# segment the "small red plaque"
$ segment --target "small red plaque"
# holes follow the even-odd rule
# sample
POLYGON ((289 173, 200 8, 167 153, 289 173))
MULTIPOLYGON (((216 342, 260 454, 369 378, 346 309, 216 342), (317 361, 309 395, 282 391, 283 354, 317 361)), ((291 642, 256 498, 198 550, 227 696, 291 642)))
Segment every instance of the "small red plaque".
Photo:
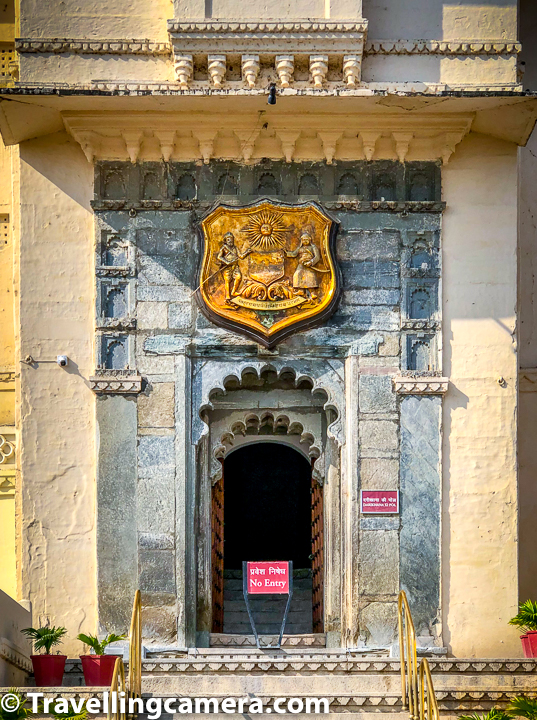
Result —
POLYGON ((361 490, 361 512, 365 514, 397 514, 399 511, 399 491, 389 490, 391 491, 385 491, 361 490))
POLYGON ((249 594, 289 594, 289 562, 247 562, 247 588, 249 594))

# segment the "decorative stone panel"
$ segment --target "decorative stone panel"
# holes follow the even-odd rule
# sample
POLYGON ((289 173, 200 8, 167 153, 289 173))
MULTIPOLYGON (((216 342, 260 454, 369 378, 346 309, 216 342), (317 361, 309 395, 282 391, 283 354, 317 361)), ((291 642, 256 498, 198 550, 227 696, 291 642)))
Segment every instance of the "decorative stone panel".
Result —
MULTIPOLYGON (((371 161, 293 162, 266 160, 256 163, 211 160, 218 139, 196 129, 196 143, 209 162, 97 162, 95 170, 97 321, 97 371, 90 381, 97 396, 99 435, 98 579, 100 620, 105 628, 119 630, 120 620, 129 612, 126 591, 116 601, 113 587, 127 566, 130 582, 142 585, 148 624, 145 635, 159 644, 209 644, 210 581, 207 576, 207 503, 219 455, 228 442, 240 442, 248 422, 252 432, 269 421, 293 443, 300 438, 324 482, 325 501, 332 533, 340 533, 341 556, 326 560, 330 583, 342 583, 338 602, 327 599, 328 646, 382 644, 387 649, 394 639, 393 609, 400 584, 416 594, 423 587, 427 600, 419 609, 420 626, 434 643, 438 603, 435 584, 440 576, 436 519, 427 525, 426 560, 430 581, 409 562, 411 539, 420 534, 424 506, 418 491, 422 483, 436 515, 439 511, 440 405, 448 381, 440 375, 441 306, 439 301, 441 197, 440 165, 430 162, 371 161), (245 338, 212 325, 194 303, 200 250, 195 226, 214 202, 246 203, 264 196, 294 202, 313 199, 329 210, 339 224, 336 251, 343 278, 343 293, 337 310, 323 326, 290 336, 271 353, 245 338), (400 489, 402 514, 398 518, 361 516, 358 510, 359 489, 400 489), (262 388, 250 410, 234 400, 251 387, 264 384, 267 375, 277 384, 288 378, 285 389, 262 388), (313 407, 304 409, 293 395, 307 389, 313 407), (126 498, 128 517, 117 518, 117 496, 126 498), (412 367, 414 356, 426 359, 424 373, 412 367), (241 415, 231 428, 223 419, 224 413, 241 415), (116 530, 118 552, 108 558, 116 530)), ((318 144, 330 156, 339 140, 324 133, 318 144)), ((283 130, 279 141, 291 157, 298 146, 283 130)), ((161 136, 159 141, 169 148, 178 138, 161 136)), ((243 153, 256 152, 243 137, 243 153)), ((128 137, 130 149, 135 151, 136 137, 128 137)), ((397 137, 401 154, 406 138, 397 137)), ((371 149, 376 138, 364 136, 371 149)))

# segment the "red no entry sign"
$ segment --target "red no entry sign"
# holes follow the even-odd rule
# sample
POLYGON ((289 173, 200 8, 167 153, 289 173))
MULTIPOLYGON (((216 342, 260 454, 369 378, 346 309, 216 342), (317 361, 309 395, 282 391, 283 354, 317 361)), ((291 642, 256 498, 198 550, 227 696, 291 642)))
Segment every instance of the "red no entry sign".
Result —
POLYGON ((393 490, 389 491, 385 491, 361 490, 361 512, 367 514, 379 514, 390 513, 395 514, 399 512, 399 492, 393 490))
POLYGON ((247 592, 250 594, 289 594, 289 562, 247 562, 247 592))

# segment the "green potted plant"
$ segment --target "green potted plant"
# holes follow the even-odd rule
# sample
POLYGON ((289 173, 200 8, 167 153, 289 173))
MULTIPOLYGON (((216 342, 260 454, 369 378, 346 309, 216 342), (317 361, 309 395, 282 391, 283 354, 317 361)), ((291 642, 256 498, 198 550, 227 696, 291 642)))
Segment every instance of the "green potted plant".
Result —
POLYGON ((537 658, 537 601, 527 600, 519 605, 519 613, 509 621, 509 624, 519 628, 523 631, 523 635, 520 636, 522 643, 525 658, 537 658))
MULTIPOLYGON (((13 687, 9 689, 7 694, 12 697, 11 702, 7 703, 5 708, 3 702, 0 706, 0 720, 25 720, 31 716, 33 716, 30 700, 19 692, 17 688, 13 687)), ((42 710, 40 705, 38 705, 40 715, 42 710)))
POLYGON ((528 720, 537 720, 537 698, 529 698, 522 696, 520 696, 513 699, 507 709, 507 714, 511 717, 522 717, 528 720))
POLYGON ((86 686, 95 686, 106 687, 110 686, 113 674, 115 663, 119 655, 105 654, 105 648, 110 644, 125 639, 126 635, 118 635, 110 633, 100 642, 97 637, 92 635, 79 634, 77 638, 87 645, 92 650, 94 654, 84 655, 80 656, 82 663, 84 677, 86 686))
POLYGON ((67 632, 64 627, 57 627, 43 626, 45 627, 23 629, 21 632, 33 641, 35 651, 44 650, 44 654, 36 654, 31 656, 36 686, 41 687, 60 686, 62 682, 67 656, 58 654, 54 655, 51 654, 51 649, 62 643, 62 638, 67 632))
POLYGON ((501 709, 497 708, 493 708, 486 713, 482 715, 476 712, 470 714, 464 715, 459 716, 458 720, 511 720, 511 716, 505 711, 501 709))

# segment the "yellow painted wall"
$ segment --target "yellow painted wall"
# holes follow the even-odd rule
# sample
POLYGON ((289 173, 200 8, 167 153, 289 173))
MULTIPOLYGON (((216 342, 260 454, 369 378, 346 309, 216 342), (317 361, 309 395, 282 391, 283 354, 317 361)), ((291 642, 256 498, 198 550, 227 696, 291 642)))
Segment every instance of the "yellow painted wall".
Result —
POLYGON ((0 139, 0 445, 6 458, 0 455, 0 589, 15 599, 17 591, 15 543, 15 489, 17 444, 15 440, 15 330, 14 324, 15 300, 14 268, 13 217, 12 188, 13 178, 13 165, 17 163, 18 153, 17 148, 6 148, 0 139))
POLYGON ((472 133, 460 145, 448 165, 443 168, 443 192, 447 207, 443 223, 443 336, 444 374, 450 378, 450 388, 444 401, 443 536, 443 607, 444 641, 456 657, 521 657, 520 634, 506 623, 516 612, 518 597, 517 558, 517 483, 516 460, 517 370, 516 322, 517 220, 517 146, 472 133))
POLYGON ((65 625, 70 639, 62 646, 68 653, 79 655, 81 648, 75 638, 78 632, 96 632, 95 514, 95 449, 94 396, 87 383, 93 369, 94 301, 94 243, 93 218, 90 205, 93 189, 93 167, 88 163, 79 146, 64 132, 21 144, 20 253, 21 298, 20 305, 20 356, 31 355, 37 361, 35 366, 21 365, 21 404, 20 408, 22 485, 21 498, 23 519, 18 528, 21 543, 22 599, 31 600, 34 624, 49 616, 52 624, 65 625), (54 362, 57 354, 66 354, 70 359, 69 367, 62 369, 54 362))

